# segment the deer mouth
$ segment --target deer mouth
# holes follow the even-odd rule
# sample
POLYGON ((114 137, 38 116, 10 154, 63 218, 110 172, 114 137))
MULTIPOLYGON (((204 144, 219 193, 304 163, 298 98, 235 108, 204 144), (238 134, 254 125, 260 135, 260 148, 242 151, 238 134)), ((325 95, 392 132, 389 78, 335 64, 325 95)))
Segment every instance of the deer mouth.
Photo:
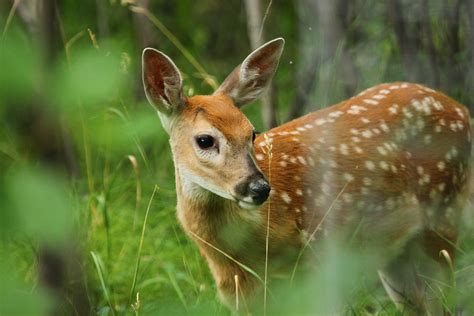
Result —
POLYGON ((250 210, 258 208, 261 204, 256 204, 252 202, 248 202, 243 200, 237 199, 238 204, 241 208, 250 210))

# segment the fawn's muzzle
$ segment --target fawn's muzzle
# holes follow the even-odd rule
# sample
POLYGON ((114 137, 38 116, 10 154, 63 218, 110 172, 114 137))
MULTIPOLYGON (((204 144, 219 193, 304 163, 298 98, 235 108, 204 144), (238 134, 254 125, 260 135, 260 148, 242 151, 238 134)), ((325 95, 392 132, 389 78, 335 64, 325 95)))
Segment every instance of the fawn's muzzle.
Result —
POLYGON ((270 185, 261 173, 256 175, 252 176, 242 182, 238 186, 237 184, 236 192, 246 200, 250 200, 254 204, 259 205, 266 201, 269 195, 271 189, 270 185))

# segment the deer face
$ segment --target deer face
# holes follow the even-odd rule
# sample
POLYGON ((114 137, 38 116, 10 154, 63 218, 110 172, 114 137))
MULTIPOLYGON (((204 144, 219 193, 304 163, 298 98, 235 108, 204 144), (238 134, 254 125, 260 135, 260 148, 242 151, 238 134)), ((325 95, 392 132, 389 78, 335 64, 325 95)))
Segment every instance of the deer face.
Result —
POLYGON ((196 194, 196 188, 206 190, 224 198, 236 201, 242 208, 252 208, 261 204, 268 198, 270 186, 255 162, 253 148, 255 133, 252 125, 238 107, 256 99, 270 81, 275 71, 283 46, 283 39, 276 39, 259 48, 247 57, 227 78, 218 90, 212 96, 197 96, 186 99, 182 92, 182 81, 179 71, 169 57, 158 51, 146 48, 143 55, 143 79, 147 98, 157 109, 163 124, 170 136, 175 164, 179 174, 184 194, 196 194))
POLYGON ((252 125, 241 111, 235 106, 230 98, 224 95, 215 96, 196 96, 187 100, 187 105, 171 130, 170 137, 173 150, 174 160, 185 186, 191 182, 221 197, 237 201, 241 207, 250 208, 261 204, 267 199, 270 189, 269 184, 255 163, 253 148, 253 142, 255 133, 252 125))

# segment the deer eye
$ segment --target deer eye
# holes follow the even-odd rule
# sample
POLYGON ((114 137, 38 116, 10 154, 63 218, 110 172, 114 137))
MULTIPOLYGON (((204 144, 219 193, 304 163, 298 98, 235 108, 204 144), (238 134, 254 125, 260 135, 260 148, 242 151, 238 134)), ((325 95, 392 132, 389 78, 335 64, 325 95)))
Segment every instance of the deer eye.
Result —
POLYGON ((198 146, 202 149, 208 149, 214 146, 215 142, 215 140, 212 136, 208 135, 199 135, 195 138, 198 146))

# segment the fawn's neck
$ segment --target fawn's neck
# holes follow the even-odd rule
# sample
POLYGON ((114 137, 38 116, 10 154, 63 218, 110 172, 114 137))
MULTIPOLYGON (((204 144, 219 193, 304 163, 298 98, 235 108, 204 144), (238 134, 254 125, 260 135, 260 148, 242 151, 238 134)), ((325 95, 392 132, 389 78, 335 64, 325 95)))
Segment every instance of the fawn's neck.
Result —
POLYGON ((251 210, 241 209, 235 202, 218 196, 202 187, 200 185, 185 177, 179 166, 175 166, 177 199, 177 206, 178 218, 188 234, 201 245, 203 242, 199 240, 200 238, 216 247, 220 247, 238 252, 239 245, 253 239, 253 235, 264 222, 261 209, 251 210))

